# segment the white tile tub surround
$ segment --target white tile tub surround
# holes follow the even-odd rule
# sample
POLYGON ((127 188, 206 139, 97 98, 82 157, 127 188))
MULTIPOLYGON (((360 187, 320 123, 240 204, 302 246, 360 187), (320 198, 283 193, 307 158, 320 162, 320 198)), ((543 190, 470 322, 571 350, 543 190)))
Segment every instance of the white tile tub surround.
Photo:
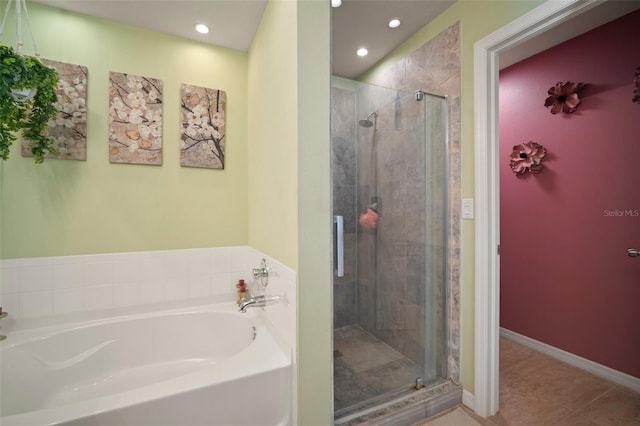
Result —
MULTIPOLYGON (((233 252, 235 261, 240 262, 232 266, 242 272, 249 264, 251 269, 260 267, 262 259, 266 260, 270 273, 267 287, 263 288, 260 284, 250 279, 250 285, 255 293, 275 295, 284 297, 285 301, 263 308, 255 308, 262 310, 268 321, 273 327, 272 333, 286 349, 291 351, 292 358, 295 362, 297 316, 296 312, 297 300, 297 277, 295 271, 272 258, 250 247, 235 247, 233 252)), ((235 275, 234 283, 241 277, 235 275)))
POLYGON ((249 308, 257 310, 264 317, 272 335, 276 340, 284 352, 290 354, 292 363, 291 394, 291 419, 297 419, 297 355, 296 351, 297 325, 297 275, 292 269, 259 251, 246 246, 232 248, 232 269, 237 272, 232 272, 232 279, 234 286, 238 279, 245 279, 244 271, 260 267, 262 259, 266 260, 270 273, 268 284, 266 288, 261 288, 251 277, 248 281, 250 290, 260 294, 268 294, 282 296, 287 300, 283 303, 279 303, 262 308, 249 308))
POLYGON ((12 319, 31 318, 76 312, 89 311, 187 299, 198 299, 214 297, 220 300, 236 300, 236 284, 240 278, 252 284, 251 270, 260 266, 261 259, 266 258, 272 273, 268 286, 263 293, 286 295, 288 304, 270 306, 262 310, 288 347, 295 348, 295 337, 296 275, 291 269, 249 246, 228 247, 56 257, 0 260, 0 306, 9 313, 12 319))

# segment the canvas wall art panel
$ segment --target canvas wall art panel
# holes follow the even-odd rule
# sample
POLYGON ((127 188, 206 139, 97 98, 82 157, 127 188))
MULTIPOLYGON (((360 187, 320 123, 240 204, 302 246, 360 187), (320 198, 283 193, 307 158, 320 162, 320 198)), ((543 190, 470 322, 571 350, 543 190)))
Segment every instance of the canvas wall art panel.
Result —
POLYGON ((162 165, 162 119, 163 85, 162 80, 122 73, 110 72, 109 84, 109 160, 113 163, 121 163, 155 165, 162 165))
MULTIPOLYGON (((87 125, 87 84, 88 72, 87 67, 44 59, 40 59, 43 64, 57 70, 59 78, 59 84, 56 92, 58 99, 56 106, 58 112, 55 118, 48 122, 47 135, 54 140, 54 146, 60 155, 54 156, 49 153, 45 154, 45 158, 53 158, 86 161, 87 125)), ((23 139, 21 145, 21 154, 25 157, 31 157, 32 143, 23 139)))
POLYGON ((181 84, 181 107, 182 115, 181 138, 181 166, 218 169, 225 169, 225 117, 226 93, 221 90, 205 88, 186 84, 181 84))

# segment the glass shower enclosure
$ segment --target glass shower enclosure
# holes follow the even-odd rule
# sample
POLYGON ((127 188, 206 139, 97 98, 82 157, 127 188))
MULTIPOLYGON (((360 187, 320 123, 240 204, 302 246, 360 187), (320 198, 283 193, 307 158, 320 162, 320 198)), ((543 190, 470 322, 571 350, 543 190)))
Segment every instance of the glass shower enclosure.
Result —
POLYGON ((412 392, 417 388, 440 382, 447 377, 446 319, 447 229, 447 99, 418 90, 406 92, 333 77, 331 94, 332 184, 334 231, 333 315, 334 325, 334 412, 337 419, 412 392))

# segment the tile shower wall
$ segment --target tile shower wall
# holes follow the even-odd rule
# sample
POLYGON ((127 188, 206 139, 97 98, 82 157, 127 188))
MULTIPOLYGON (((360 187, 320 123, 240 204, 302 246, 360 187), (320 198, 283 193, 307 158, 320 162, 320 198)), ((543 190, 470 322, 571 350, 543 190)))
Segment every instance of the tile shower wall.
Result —
MULTIPOLYGON (((410 92, 418 89, 448 97, 448 204, 447 247, 432 246, 428 249, 447 251, 448 269, 439 273, 447 276, 446 305, 439 303, 437 315, 446 315, 447 333, 448 372, 453 381, 459 382, 460 302, 459 274, 460 270, 460 184, 461 163, 460 144, 460 58, 459 23, 456 23, 392 66, 386 71, 368 83, 410 92)), ((383 315, 407 332, 401 333, 384 333, 388 336, 381 336, 411 359, 418 357, 424 348, 417 347, 413 336, 418 335, 409 328, 414 324, 422 324, 415 319, 423 317, 424 306, 414 303, 414 300, 422 300, 421 295, 412 295, 395 291, 394 297, 379 303, 377 316, 383 315)), ((394 285, 401 286, 408 281, 417 280, 424 267, 419 263, 424 248, 413 243, 419 239, 410 238, 395 251, 394 271, 389 270, 390 288, 394 285)), ((408 229, 415 230, 417 238, 420 232, 438 232, 437 228, 424 230, 415 224, 400 219, 397 231, 390 230, 389 233, 400 232, 394 239, 400 240, 401 233, 408 229)), ((380 190, 385 190, 382 171, 388 168, 401 170, 402 164, 381 164, 379 171, 380 190)), ((371 304, 359 303, 361 325, 366 328, 365 321, 371 321, 371 315, 363 311, 363 307, 371 304)), ((360 277, 363 277, 362 264, 371 253, 361 253, 360 277)), ((389 194, 393 194, 396 189, 392 180, 385 185, 391 185, 389 194)), ((415 197, 412 202, 421 202, 420 195, 416 193, 407 198, 415 197)), ((370 297, 360 286, 359 291, 360 297, 370 297)), ((379 253, 378 256, 389 256, 389 253, 379 253)), ((445 300, 436 294, 436 300, 445 300)), ((361 238, 372 238, 366 234, 361 238)), ((407 163, 407 173, 411 173, 407 163)), ((389 199, 383 203, 389 205, 389 199)), ((418 181, 421 176, 414 176, 418 181)), ((421 220, 417 217, 411 220, 421 220)))
MULTIPOLYGON (((358 169, 358 208, 363 212, 373 195, 382 199, 379 225, 376 230, 361 230, 358 263, 361 275, 358 288, 359 324, 364 328, 419 365, 425 365, 425 348, 434 346, 438 340, 445 340, 441 332, 439 338, 426 332, 426 322, 436 304, 427 295, 444 282, 443 267, 439 267, 439 275, 428 269, 431 258, 443 260, 442 251, 437 252, 438 246, 431 247, 427 257, 425 243, 432 239, 442 248, 444 237, 427 228, 433 223, 442 221, 442 213, 433 215, 424 208, 435 204, 442 206, 442 198, 431 186, 442 188, 442 182, 433 182, 435 176, 444 170, 434 170, 432 164, 425 165, 425 159, 433 158, 432 163, 443 163, 444 157, 433 150, 439 141, 435 138, 424 139, 427 132, 423 103, 415 101, 412 94, 405 94, 390 103, 387 96, 380 97, 384 105, 377 105, 378 97, 373 89, 369 98, 370 109, 377 111, 378 117, 374 140, 373 131, 365 132, 358 144, 358 158, 364 159, 358 169), (370 188, 377 182, 377 188, 370 188)), ((430 324, 443 323, 445 318, 430 322, 430 324)))
POLYGON ((332 109, 331 123, 332 129, 332 152, 333 214, 344 216, 344 237, 345 273, 343 277, 334 276, 333 286, 334 302, 334 329, 357 323, 357 293, 356 230, 356 120, 354 120, 356 104, 355 94, 354 90, 332 87, 331 97, 332 109))

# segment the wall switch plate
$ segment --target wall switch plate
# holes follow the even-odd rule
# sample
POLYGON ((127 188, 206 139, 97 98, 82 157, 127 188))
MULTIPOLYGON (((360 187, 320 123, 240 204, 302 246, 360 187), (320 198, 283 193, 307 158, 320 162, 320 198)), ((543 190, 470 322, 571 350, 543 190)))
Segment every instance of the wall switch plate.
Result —
POLYGON ((465 198, 463 199, 462 200, 462 219, 473 219, 474 217, 474 199, 472 198, 465 198))

